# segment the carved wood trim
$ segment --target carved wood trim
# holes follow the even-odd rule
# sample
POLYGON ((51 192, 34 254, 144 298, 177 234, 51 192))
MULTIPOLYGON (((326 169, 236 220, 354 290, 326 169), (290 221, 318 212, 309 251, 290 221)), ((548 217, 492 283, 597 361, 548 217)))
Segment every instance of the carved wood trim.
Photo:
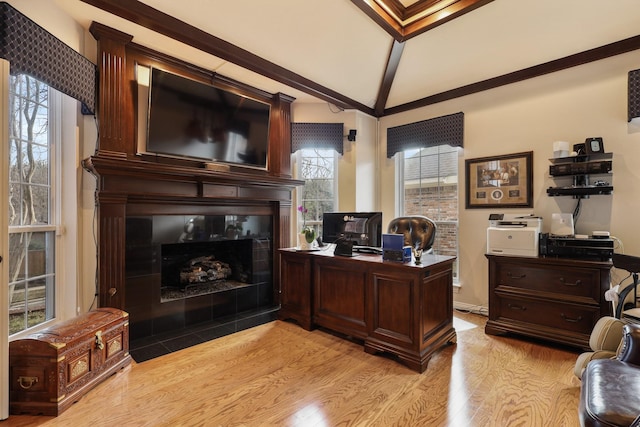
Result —
POLYGON ((118 308, 123 308, 125 299, 125 262, 124 258, 125 248, 125 225, 126 205, 122 203, 106 203, 101 199, 99 213, 99 230, 98 235, 100 259, 99 264, 99 290, 98 290, 100 305, 118 308))
POLYGON ((98 152, 106 156, 126 157, 133 133, 130 131, 132 119, 131 108, 126 108, 132 104, 126 85, 126 58, 125 45, 131 41, 133 37, 100 24, 93 22, 90 27, 90 32, 98 42, 99 95, 97 112, 102 117, 109 119, 99 121, 99 135, 98 152))
POLYGON ((272 173, 277 176, 291 178, 291 104, 294 99, 283 94, 278 93, 275 97, 271 112, 269 151, 268 156, 269 168, 272 173))

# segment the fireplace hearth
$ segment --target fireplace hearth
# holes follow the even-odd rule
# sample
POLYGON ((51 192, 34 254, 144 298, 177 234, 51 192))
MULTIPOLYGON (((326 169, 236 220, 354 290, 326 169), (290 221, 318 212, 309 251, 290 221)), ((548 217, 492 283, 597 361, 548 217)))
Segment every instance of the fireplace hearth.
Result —
POLYGON ((231 290, 251 285, 244 284, 236 281, 222 279, 200 283, 182 288, 161 286, 161 303, 169 302, 174 300, 193 297, 231 290))

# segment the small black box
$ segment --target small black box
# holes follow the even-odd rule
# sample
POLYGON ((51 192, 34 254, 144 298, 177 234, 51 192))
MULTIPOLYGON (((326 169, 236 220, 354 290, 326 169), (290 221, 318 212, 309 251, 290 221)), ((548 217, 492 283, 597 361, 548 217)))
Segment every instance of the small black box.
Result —
POLYGON ((390 249, 383 249, 383 260, 403 262, 404 260, 404 251, 402 250, 390 249))

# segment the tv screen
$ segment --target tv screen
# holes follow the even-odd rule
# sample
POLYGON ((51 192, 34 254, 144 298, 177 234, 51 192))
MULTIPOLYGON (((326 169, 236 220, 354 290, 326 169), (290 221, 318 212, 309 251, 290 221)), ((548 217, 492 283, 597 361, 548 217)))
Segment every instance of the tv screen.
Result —
POLYGON ((267 168, 267 155, 269 136, 270 105, 266 103, 167 72, 157 68, 151 68, 146 153, 151 154, 196 159, 211 162, 223 162, 261 168, 267 168))
POLYGON ((382 212, 334 212, 323 214, 322 238, 323 242, 332 243, 341 238, 347 239, 357 246, 378 247, 382 247, 382 212))

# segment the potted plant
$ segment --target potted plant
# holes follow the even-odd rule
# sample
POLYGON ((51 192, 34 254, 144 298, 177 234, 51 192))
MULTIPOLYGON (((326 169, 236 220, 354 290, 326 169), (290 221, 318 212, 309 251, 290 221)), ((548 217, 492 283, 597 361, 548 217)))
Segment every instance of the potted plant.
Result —
POLYGON ((303 225, 298 237, 299 242, 298 242, 300 249, 305 250, 311 249, 313 241, 315 240, 315 229, 306 225, 306 213, 309 211, 302 205, 298 206, 298 210, 302 215, 303 221, 303 225))

